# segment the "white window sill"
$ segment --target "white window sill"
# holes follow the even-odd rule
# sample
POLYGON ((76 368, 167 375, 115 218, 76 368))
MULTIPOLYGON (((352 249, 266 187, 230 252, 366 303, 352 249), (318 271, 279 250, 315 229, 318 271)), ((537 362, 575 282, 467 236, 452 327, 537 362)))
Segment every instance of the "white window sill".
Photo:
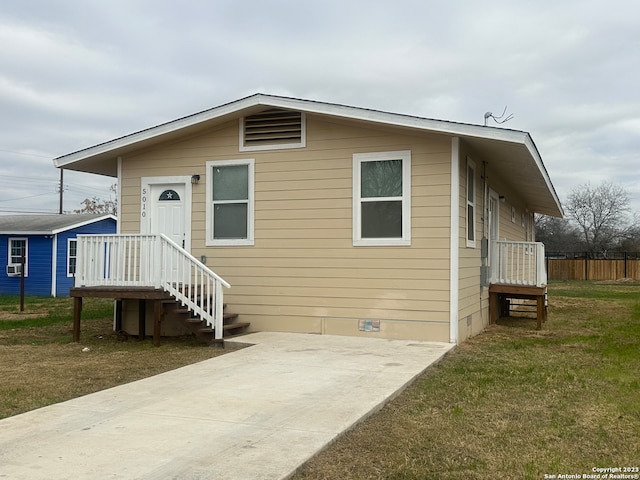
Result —
POLYGON ((361 239, 353 241, 353 246, 411 246, 411 239, 361 239))
POLYGON ((227 246, 254 246, 254 240, 240 239, 236 240, 230 239, 225 240, 206 240, 206 247, 227 246))

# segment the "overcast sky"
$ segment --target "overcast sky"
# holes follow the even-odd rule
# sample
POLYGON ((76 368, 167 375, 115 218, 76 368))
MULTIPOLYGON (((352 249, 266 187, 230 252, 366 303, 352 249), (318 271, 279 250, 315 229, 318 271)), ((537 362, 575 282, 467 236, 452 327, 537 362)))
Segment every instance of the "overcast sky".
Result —
MULTIPOLYGON (((279 0, 99 0, 2 0, 0 12, 0 212, 58 212, 58 170, 53 167, 52 158, 259 92, 481 125, 488 110, 499 116, 506 105, 513 117, 504 127, 531 132, 561 200, 579 184, 609 181, 622 186, 631 194, 633 210, 640 213, 640 1, 541 0, 475 1, 279 0)), ((65 171, 64 211, 76 210, 85 197, 109 198, 111 178, 65 171)))

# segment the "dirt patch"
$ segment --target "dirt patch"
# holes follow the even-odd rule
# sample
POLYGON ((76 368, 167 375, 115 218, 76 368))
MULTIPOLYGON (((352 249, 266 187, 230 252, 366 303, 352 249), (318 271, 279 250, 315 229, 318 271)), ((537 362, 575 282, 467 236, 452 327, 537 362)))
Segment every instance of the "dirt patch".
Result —
POLYGON ((47 311, 36 313, 32 313, 20 312, 16 313, 10 312, 0 311, 0 321, 7 320, 21 320, 37 318, 46 317, 49 312, 47 311))
POLYGON ((619 278, 621 279, 611 280, 607 280, 599 281, 595 282, 596 285, 600 285, 619 284, 633 284, 640 283, 639 281, 633 278, 619 278))
POLYGON ((151 338, 143 340, 121 338, 112 331, 112 319, 107 318, 98 320, 88 320, 83 323, 81 343, 71 343, 71 322, 41 327, 23 327, 0 331, 0 418, 10 416, 160 373, 226 353, 234 349, 236 345, 218 346, 206 346, 192 336, 163 339, 161 347, 154 347, 151 338))

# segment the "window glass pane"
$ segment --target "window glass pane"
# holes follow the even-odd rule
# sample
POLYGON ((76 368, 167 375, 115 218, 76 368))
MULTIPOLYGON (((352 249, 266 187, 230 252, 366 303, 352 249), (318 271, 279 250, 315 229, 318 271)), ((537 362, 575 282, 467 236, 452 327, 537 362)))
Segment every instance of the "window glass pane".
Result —
POLYGON ((214 239, 247 239, 247 227, 248 223, 247 219, 248 207, 247 203, 241 203, 237 204, 218 204, 214 205, 214 239))
POLYGON ((362 215, 361 234, 362 238, 402 238, 402 201, 384 201, 382 202, 362 202, 362 215))
POLYGON ((77 240, 69 240, 68 263, 68 274, 73 276, 76 272, 77 252, 77 240))
MULTIPOLYGON (((23 251, 26 247, 26 240, 11 240, 11 246, 10 244, 11 254, 10 252, 11 258, 11 263, 20 263, 23 251)), ((26 249, 25 252, 26 254, 26 249)))
POLYGON ((474 169, 470 166, 468 166, 467 177, 467 201, 472 202, 474 202, 474 179, 475 181, 474 169))
POLYGON ((248 199, 248 165, 232 165, 230 166, 223 166, 213 167, 213 201, 226 200, 244 200, 248 199))
POLYGON ((180 197, 178 193, 174 190, 168 189, 170 190, 167 190, 163 191, 159 197, 159 201, 179 201, 180 197))
POLYGON ((402 160, 389 160, 385 161, 367 161, 361 163, 361 198, 384 197, 399 197, 403 195, 402 172, 402 160))
POLYGON ((474 219, 474 208, 472 205, 468 205, 467 208, 467 236, 468 240, 472 241, 475 240, 474 219))

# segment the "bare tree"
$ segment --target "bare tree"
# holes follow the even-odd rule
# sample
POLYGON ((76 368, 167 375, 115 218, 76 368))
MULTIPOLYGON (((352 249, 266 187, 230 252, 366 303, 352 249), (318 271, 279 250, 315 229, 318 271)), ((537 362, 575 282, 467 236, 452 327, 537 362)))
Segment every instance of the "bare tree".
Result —
POLYGON ((626 229, 624 233, 624 237, 620 243, 620 249, 624 251, 631 252, 640 252, 640 213, 635 213, 631 225, 626 229))
POLYGON ((571 191, 566 204, 566 210, 570 219, 575 222, 580 231, 580 235, 588 251, 593 252, 605 252, 610 249, 617 247, 619 243, 626 235, 630 222, 628 215, 630 208, 630 195, 620 186, 606 181, 597 186, 593 186, 589 183, 578 186, 571 191))
POLYGON ((113 193, 115 198, 103 199, 95 196, 91 198, 86 198, 81 202, 82 208, 80 209, 74 210, 74 213, 84 213, 107 214, 117 215, 117 184, 112 184, 109 189, 113 193))
POLYGON ((560 218, 542 215, 535 215, 536 241, 544 243, 546 252, 565 252, 584 251, 585 249, 580 237, 580 233, 574 225, 566 218, 560 218))

